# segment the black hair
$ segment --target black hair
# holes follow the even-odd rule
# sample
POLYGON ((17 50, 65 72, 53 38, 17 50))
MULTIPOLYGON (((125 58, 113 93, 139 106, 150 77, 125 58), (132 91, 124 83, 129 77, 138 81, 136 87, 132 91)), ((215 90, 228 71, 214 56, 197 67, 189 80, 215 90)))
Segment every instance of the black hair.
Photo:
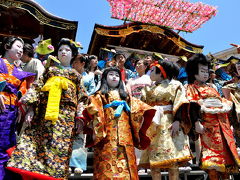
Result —
MULTIPOLYGON (((99 58, 95 55, 90 55, 89 57, 88 55, 88 60, 86 64, 86 71, 88 74, 91 70, 91 68, 90 64, 92 59, 97 59, 99 58)), ((96 73, 94 76, 94 81, 97 86, 98 83, 100 78, 99 77, 96 73)), ((95 71, 99 69, 97 65, 94 70, 95 71)))
MULTIPOLYGON (((174 79, 176 79, 179 73, 179 66, 175 63, 171 61, 165 60, 159 60, 158 63, 162 66, 166 73, 167 77, 169 80, 174 79)), ((161 72, 159 68, 156 68, 156 74, 159 74, 161 72)))
POLYGON ((88 60, 88 56, 86 55, 80 54, 78 54, 72 58, 70 62, 70 65, 72 65, 74 61, 75 61, 79 60, 81 63, 85 62, 85 64, 84 68, 86 68, 86 63, 88 60))
MULTIPOLYGON (((86 66, 86 71, 87 73, 91 71, 91 68, 90 63, 92 59, 98 59, 98 57, 94 55, 90 55, 89 57, 88 55, 88 60, 86 66)), ((98 66, 96 66, 94 70, 94 71, 98 69, 98 66)))
POLYGON ((24 45, 24 41, 19 37, 15 37, 11 36, 10 37, 6 37, 4 38, 2 44, 1 42, 0 52, 0 56, 1 54, 3 58, 4 57, 7 50, 11 49, 14 42, 18 40, 24 45))
POLYGON ((121 53, 120 52, 116 53, 113 57, 113 59, 117 60, 116 59, 116 57, 122 55, 126 60, 126 55, 125 57, 124 53, 121 53))
POLYGON ((128 95, 124 88, 123 82, 121 77, 121 73, 119 69, 115 67, 110 67, 106 68, 103 72, 101 82, 101 88, 100 86, 99 91, 104 95, 108 95, 108 93, 110 90, 110 89, 107 82, 107 76, 110 71, 114 71, 118 73, 120 78, 120 80, 118 86, 116 88, 118 89, 121 99, 125 100, 128 96, 128 95))
POLYGON ((23 53, 32 58, 33 56, 34 58, 34 49, 32 45, 27 43, 25 43, 23 47, 23 53))
POLYGON ((199 71, 199 67, 198 65, 200 64, 208 66, 209 69, 210 67, 210 62, 205 55, 201 53, 196 53, 198 54, 194 54, 191 58, 188 59, 186 67, 186 71, 188 76, 188 83, 190 84, 195 83, 193 82, 197 79, 195 79, 195 75, 197 75, 199 71))
POLYGON ((170 79, 174 79, 178 77, 179 71, 179 66, 175 63, 171 61, 161 60, 159 61, 161 66, 163 67, 166 72, 168 78, 170 79))
POLYGON ((55 51, 55 55, 57 56, 59 48, 63 45, 67 45, 71 48, 72 52, 72 56, 74 57, 78 55, 78 49, 74 43, 74 42, 67 38, 62 38, 58 44, 58 45, 55 51))

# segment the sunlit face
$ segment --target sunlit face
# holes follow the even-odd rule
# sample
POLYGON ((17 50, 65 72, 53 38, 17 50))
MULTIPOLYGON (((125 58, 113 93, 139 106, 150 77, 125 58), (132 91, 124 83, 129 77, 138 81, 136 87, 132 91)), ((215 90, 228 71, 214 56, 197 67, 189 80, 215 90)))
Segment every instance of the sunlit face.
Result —
POLYGON ((144 61, 143 60, 139 60, 136 64, 135 68, 136 66, 136 70, 139 74, 144 73, 145 73, 145 71, 147 67, 147 66, 144 65, 144 61))
POLYGON ((119 66, 123 66, 125 64, 126 60, 127 59, 123 56, 125 55, 120 55, 122 54, 116 56, 116 61, 118 65, 119 66))
POLYGON ((12 45, 11 49, 7 50, 8 57, 14 60, 18 60, 22 57, 23 53, 23 43, 21 41, 17 40, 16 40, 12 45))
POLYGON ((72 64, 72 68, 76 69, 75 70, 81 74, 84 70, 84 68, 85 62, 81 62, 79 59, 75 59, 72 64))
POLYGON ((238 63, 235 65, 238 75, 240 75, 240 63, 238 63))
POLYGON ((146 61, 144 62, 146 62, 150 65, 154 62, 153 58, 150 56, 146 56, 144 60, 146 61))
POLYGON ((98 61, 97 57, 96 59, 91 59, 90 64, 90 66, 94 68, 97 67, 98 61))
POLYGON ((62 65, 65 66, 70 66, 70 62, 72 58, 72 52, 71 48, 67 45, 61 45, 59 49, 58 50, 58 59, 60 60, 62 65))
POLYGON ((156 72, 157 67, 155 66, 154 65, 151 69, 150 77, 152 81, 159 82, 161 82, 163 80, 161 72, 158 74, 156 72))
POLYGON ((198 67, 198 73, 199 74, 195 75, 195 79, 200 82, 205 83, 209 78, 209 70, 207 65, 205 65, 199 64, 198 67))
POLYGON ((119 85, 120 79, 120 74, 119 76, 118 72, 114 71, 109 71, 107 75, 107 82, 109 87, 111 88, 115 88, 119 85))

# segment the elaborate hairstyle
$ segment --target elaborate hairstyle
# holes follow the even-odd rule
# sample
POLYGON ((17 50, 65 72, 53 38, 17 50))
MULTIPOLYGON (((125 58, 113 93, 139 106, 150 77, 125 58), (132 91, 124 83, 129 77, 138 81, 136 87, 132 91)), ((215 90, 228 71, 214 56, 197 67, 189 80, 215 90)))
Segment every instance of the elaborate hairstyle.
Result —
MULTIPOLYGON (((179 73, 179 67, 174 62, 166 60, 160 60, 159 59, 158 64, 160 64, 166 73, 167 78, 170 80, 176 78, 177 78, 177 77, 179 73)), ((156 74, 160 74, 161 71, 158 67, 156 70, 156 74)))
POLYGON ((77 48, 74 42, 74 41, 71 40, 67 38, 62 38, 58 44, 58 45, 55 51, 55 55, 57 55, 59 48, 63 45, 67 45, 71 48, 72 52, 72 56, 74 57, 78 55, 78 46, 77 48))
POLYGON ((195 79, 195 75, 197 75, 199 71, 199 67, 198 65, 200 64, 208 66, 209 69, 210 67, 210 62, 204 54, 198 53, 199 54, 195 54, 187 61, 186 70, 186 71, 188 75, 188 83, 190 84, 195 83, 193 82, 197 79, 195 79))
POLYGON ((33 56, 34 58, 34 49, 32 45, 27 43, 25 43, 23 47, 23 53, 27 55, 32 58, 33 56))
POLYGON ((118 73, 120 78, 120 80, 118 86, 116 88, 118 89, 121 99, 125 100, 126 99, 128 95, 124 88, 123 82, 121 78, 121 73, 119 69, 115 67, 110 67, 106 68, 103 72, 101 82, 101 87, 99 89, 100 92, 105 95, 108 95, 108 93, 110 90, 110 89, 107 82, 107 76, 110 71, 114 71, 118 73))
POLYGON ((175 63, 171 61, 167 60, 159 60, 160 65, 163 67, 166 73, 168 78, 171 79, 177 78, 177 77, 179 73, 179 66, 175 63))
POLYGON ((2 55, 2 57, 5 56, 6 51, 10 49, 11 49, 12 46, 14 42, 18 40, 23 44, 24 44, 24 42, 20 37, 16 37, 10 36, 12 37, 6 37, 4 38, 0 48, 0 55, 2 55))

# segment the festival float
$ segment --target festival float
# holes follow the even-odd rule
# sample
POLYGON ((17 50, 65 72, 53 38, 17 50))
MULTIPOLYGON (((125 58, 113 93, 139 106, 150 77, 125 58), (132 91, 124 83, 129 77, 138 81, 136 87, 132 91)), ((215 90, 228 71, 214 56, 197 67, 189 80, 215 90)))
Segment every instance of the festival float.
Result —
POLYGON ((113 49, 127 53, 137 52, 138 53, 151 54, 154 52, 159 53, 165 57, 170 57, 175 59, 179 56, 184 56, 189 57, 196 53, 201 53, 204 47, 201 45, 197 45, 187 41, 179 35, 179 32, 192 32, 198 29, 207 21, 217 14, 217 8, 200 2, 193 3, 183 0, 107 0, 111 8, 111 14, 112 18, 123 20, 123 24, 118 26, 108 26, 97 24, 95 24, 87 54, 94 54, 98 55, 102 48, 113 49))

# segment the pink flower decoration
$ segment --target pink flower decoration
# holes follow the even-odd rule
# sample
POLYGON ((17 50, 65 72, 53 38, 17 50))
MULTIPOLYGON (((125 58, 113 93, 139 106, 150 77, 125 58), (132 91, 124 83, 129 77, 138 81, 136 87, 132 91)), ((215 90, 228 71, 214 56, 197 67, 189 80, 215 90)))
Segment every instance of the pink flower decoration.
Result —
POLYGON ((50 45, 48 45, 47 48, 53 50, 54 50, 54 46, 50 45))
POLYGON ((199 27, 213 16, 215 16, 217 11, 215 7, 204 4, 200 2, 194 3, 189 2, 185 0, 106 0, 110 3, 111 9, 112 17, 120 19, 143 22, 165 26, 178 30, 187 31, 191 32, 199 27))

